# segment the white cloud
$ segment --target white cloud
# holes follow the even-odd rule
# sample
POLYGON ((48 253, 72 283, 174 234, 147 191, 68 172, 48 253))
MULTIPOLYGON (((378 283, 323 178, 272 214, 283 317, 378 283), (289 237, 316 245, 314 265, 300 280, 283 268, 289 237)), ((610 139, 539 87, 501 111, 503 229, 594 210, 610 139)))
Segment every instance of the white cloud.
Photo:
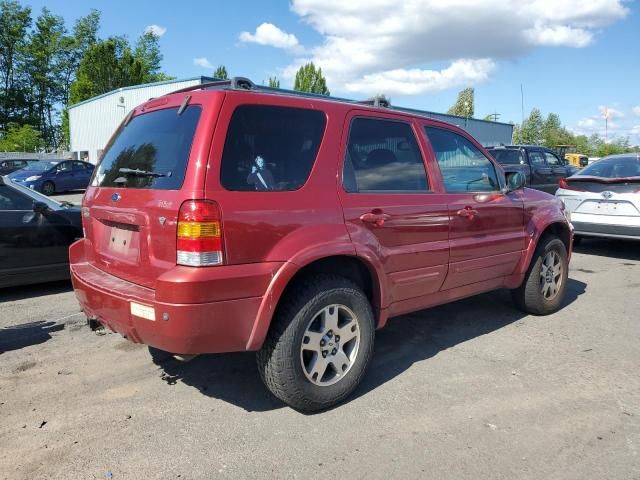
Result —
POLYGON ((207 69, 213 69, 214 67, 209 60, 205 57, 198 57, 193 59, 193 64, 202 68, 207 69))
POLYGON ((253 34, 249 32, 242 32, 239 37, 240 41, 248 43, 252 43, 290 50, 296 52, 300 52, 303 50, 296 36, 285 32, 273 24, 265 22, 258 26, 253 34))
POLYGON ((640 116, 640 106, 634 106, 632 109, 633 113, 637 116, 640 116))
POLYGON ((609 121, 617 119, 624 118, 624 113, 612 107, 609 107, 604 105, 600 105, 598 108, 600 113, 601 118, 604 119, 605 113, 606 111, 608 114, 609 121))
POLYGON ((321 67, 331 90, 364 93, 379 92, 397 95, 414 94, 478 83, 488 78, 499 60, 513 60, 536 48, 545 47, 561 47, 580 48, 591 44, 598 32, 628 14, 625 0, 470 0, 414 0, 403 2, 392 0, 292 0, 290 9, 323 37, 321 44, 303 50, 295 36, 286 33, 271 24, 262 24, 254 34, 243 32, 240 40, 299 50, 299 54, 283 72, 284 77, 291 79, 300 65, 310 61, 321 67))
POLYGON ((153 24, 146 27, 145 26, 144 32, 146 33, 150 32, 154 34, 159 37, 163 36, 166 32, 168 28, 153 24))
MULTIPOLYGON (((600 105, 595 109, 598 113, 579 119, 574 126, 569 128, 574 134, 591 136, 589 135, 596 134, 602 137, 607 137, 609 141, 622 137, 629 137, 631 144, 640 144, 640 125, 634 124, 637 119, 627 119, 622 111, 612 107, 608 107, 609 117, 605 128, 604 110, 606 106, 600 105)), ((637 107, 631 108, 635 112, 637 107)))

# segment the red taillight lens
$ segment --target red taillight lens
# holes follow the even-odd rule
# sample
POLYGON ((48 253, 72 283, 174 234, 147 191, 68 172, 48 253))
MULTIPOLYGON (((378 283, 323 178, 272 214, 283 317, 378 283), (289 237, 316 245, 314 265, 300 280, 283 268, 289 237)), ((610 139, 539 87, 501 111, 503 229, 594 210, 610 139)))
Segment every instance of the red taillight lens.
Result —
POLYGON ((584 190, 571 185, 563 178, 564 179, 560 179, 559 183, 559 187, 563 189, 577 191, 586 191, 584 190))
POLYGON ((188 266, 208 266, 219 265, 223 263, 222 228, 219 207, 215 202, 206 200, 190 200, 183 203, 180 209, 177 232, 177 264, 188 266))

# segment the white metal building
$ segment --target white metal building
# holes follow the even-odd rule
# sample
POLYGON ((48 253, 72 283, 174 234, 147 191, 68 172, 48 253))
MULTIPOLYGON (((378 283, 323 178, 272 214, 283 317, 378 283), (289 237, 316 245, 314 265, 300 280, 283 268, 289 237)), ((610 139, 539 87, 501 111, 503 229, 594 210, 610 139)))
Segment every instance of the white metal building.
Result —
POLYGON ((95 164, 111 136, 129 111, 151 98, 158 97, 176 90, 198 84, 215 80, 209 77, 195 77, 190 79, 175 80, 125 87, 115 90, 73 105, 69 107, 70 148, 75 159, 86 159, 95 164))
MULTIPOLYGON (((85 159, 95 164, 111 136, 129 111, 141 103, 179 89, 216 80, 209 77, 196 77, 187 79, 167 81, 121 88, 84 101, 69 107, 70 140, 72 155, 78 159, 85 159)), ((513 125, 509 124, 455 116, 426 111, 393 107, 398 109, 445 121, 456 125, 468 131, 484 146, 511 144, 513 125)))

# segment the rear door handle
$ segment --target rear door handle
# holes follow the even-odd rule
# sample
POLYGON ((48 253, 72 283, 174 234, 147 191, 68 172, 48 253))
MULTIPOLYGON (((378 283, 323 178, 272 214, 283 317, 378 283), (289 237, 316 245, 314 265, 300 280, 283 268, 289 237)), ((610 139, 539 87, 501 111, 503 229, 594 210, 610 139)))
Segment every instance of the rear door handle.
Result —
POLYGON ((391 216, 380 211, 375 211, 375 210, 370 213, 366 213, 360 216, 360 220, 365 223, 369 223, 379 227, 384 225, 385 221, 389 219, 391 216))
POLYGON ((476 215, 478 214, 478 211, 469 206, 468 206, 463 209, 457 211, 457 215, 461 217, 463 217, 471 219, 476 215))

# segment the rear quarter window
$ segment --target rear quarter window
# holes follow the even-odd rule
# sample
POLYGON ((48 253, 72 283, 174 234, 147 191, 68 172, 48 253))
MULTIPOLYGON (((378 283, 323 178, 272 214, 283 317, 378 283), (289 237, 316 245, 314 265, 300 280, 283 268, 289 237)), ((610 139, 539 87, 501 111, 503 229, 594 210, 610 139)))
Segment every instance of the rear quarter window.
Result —
POLYGON ((290 191, 300 189, 307 180, 315 162, 326 125, 326 116, 323 111, 275 106, 244 105, 237 107, 231 118, 225 142, 221 164, 221 183, 225 189, 235 191, 290 191))
POLYGON ((106 187, 170 190, 179 189, 183 182, 195 132, 201 113, 201 108, 197 106, 189 106, 181 115, 177 114, 177 108, 159 110, 136 116, 126 126, 122 126, 106 149, 102 160, 96 169, 92 185, 106 187))

